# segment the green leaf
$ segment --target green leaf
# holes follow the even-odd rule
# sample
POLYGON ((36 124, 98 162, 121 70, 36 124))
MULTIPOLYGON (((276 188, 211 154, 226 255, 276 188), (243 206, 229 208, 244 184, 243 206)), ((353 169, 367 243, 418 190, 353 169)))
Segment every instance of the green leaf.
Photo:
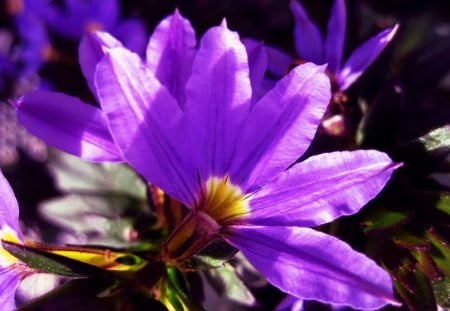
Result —
POLYGON ((187 291, 187 287, 183 278, 183 276, 176 268, 172 266, 167 266, 167 275, 162 280, 160 284, 159 290, 160 294, 160 301, 171 311, 190 311, 203 310, 203 308, 198 304, 190 299, 187 291))
POLYGON ((438 128, 419 138, 418 139, 423 146, 426 151, 431 153, 448 155, 450 148, 450 127, 449 125, 438 128))
POLYGON ((412 250, 429 250, 430 247, 429 243, 425 237, 418 236, 410 232, 405 229, 400 229, 395 232, 395 233, 393 237, 393 242, 397 245, 404 248, 412 250))
POLYGON ((222 240, 216 239, 200 252, 186 261, 182 266, 197 269, 208 269, 222 267, 236 254, 238 250, 229 244, 222 240))
POLYGON ((430 242, 431 241, 432 246, 429 252, 434 261, 439 269, 448 277, 450 277, 450 248, 449 243, 434 230, 427 230, 427 237, 430 242))
POLYGON ((103 271, 91 265, 90 265, 70 259, 65 257, 39 250, 35 248, 6 241, 1 241, 3 248, 31 268, 42 271, 58 275, 72 277, 84 277, 98 275, 103 271))
POLYGON ((363 232, 370 235, 381 235, 393 230, 397 228, 405 223, 409 221, 410 217, 406 212, 400 212, 389 210, 385 208, 379 208, 375 209, 367 216, 362 224, 364 227, 363 232))
POLYGON ((93 163, 85 161, 79 158, 53 149, 48 159, 49 167, 55 178, 56 183, 59 189, 63 192, 87 192, 104 193, 113 192, 122 193, 142 200, 146 200, 146 193, 147 189, 146 184, 129 166, 119 163, 93 163))
POLYGON ((432 281, 431 283, 435 296, 437 303, 441 306, 446 309, 450 308, 450 276, 446 276, 442 279, 437 281, 432 281))
POLYGON ((225 264, 224 268, 213 269, 206 271, 205 275, 211 285, 215 290, 219 296, 223 297, 247 306, 253 306, 256 302, 255 298, 247 287, 236 273, 234 268, 229 264, 225 264))
POLYGON ((450 193, 442 193, 438 202, 436 205, 436 208, 441 211, 442 211, 448 215, 450 215, 450 193))
POLYGON ((394 286, 397 291, 405 301, 410 310, 436 310, 436 304, 432 288, 430 283, 423 273, 419 270, 414 268, 412 264, 408 260, 404 260, 402 265, 394 275, 394 286))

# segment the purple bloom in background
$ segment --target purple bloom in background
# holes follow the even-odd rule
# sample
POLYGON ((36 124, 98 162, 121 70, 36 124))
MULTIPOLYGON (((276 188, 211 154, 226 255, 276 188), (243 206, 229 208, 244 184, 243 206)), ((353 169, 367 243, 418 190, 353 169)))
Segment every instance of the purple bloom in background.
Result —
MULTIPOLYGON (((302 60, 319 64, 328 64, 327 69, 334 75, 336 91, 344 91, 349 88, 378 56, 392 39, 398 28, 398 24, 394 27, 385 30, 368 40, 356 49, 348 58, 344 63, 342 60, 346 29, 346 11, 345 0, 335 0, 328 23, 326 36, 322 36, 318 28, 310 19, 301 4, 296 0, 291 0, 290 5, 295 23, 294 35, 295 47, 298 55, 302 60)), ((282 66, 275 71, 280 72, 286 69, 291 61, 289 57, 279 52, 268 53, 282 66)))
POLYGON ((20 40, 19 47, 19 65, 18 74, 22 77, 27 78, 31 75, 36 73, 40 69, 42 65, 50 56, 50 43, 45 23, 43 19, 43 15, 48 4, 48 0, 7 0, 6 5, 8 13, 12 16, 13 21, 20 40))
POLYGON ((126 161, 150 182, 188 207, 191 212, 166 242, 166 260, 180 262, 190 257, 216 238, 223 239, 242 251, 248 259, 272 284, 296 297, 353 306, 362 309, 375 309, 389 303, 396 304, 389 275, 373 261, 338 239, 310 228, 332 221, 343 215, 354 214, 383 188, 396 166, 386 154, 374 150, 320 154, 293 165, 310 144, 330 99, 330 83, 324 67, 309 63, 296 67, 258 101, 252 103, 252 85, 261 80, 265 63, 248 59, 246 50, 236 33, 228 30, 225 23, 208 31, 203 37, 197 51, 194 31, 189 23, 176 12, 161 23, 151 37, 147 51, 147 63, 143 63, 139 56, 122 47, 111 37, 102 33, 88 35, 80 47, 80 61, 85 75, 100 104, 101 110, 66 95, 41 91, 28 94, 16 103, 19 119, 30 131, 52 145, 91 161, 126 161))
POLYGON ((33 273, 33 270, 29 268, 23 263, 3 248, 1 243, 4 241, 18 243, 22 244, 23 240, 19 227, 18 217, 19 211, 17 202, 13 192, 8 182, 0 171, 0 305, 2 309, 7 311, 15 309, 15 292, 21 280, 25 277, 33 273))
POLYGON ((120 4, 118 0, 82 0, 64 0, 62 8, 54 5, 49 8, 46 13, 46 20, 52 31, 60 35, 71 39, 80 40, 87 32, 98 31, 106 31, 114 35, 122 41, 127 48, 141 55, 145 48, 145 44, 146 32, 145 27, 140 20, 133 18, 120 19, 120 4))

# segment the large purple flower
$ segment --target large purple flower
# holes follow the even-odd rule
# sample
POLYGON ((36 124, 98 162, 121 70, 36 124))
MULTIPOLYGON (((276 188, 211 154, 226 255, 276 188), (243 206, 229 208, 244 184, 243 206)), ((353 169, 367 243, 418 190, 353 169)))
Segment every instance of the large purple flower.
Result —
MULTIPOLYGON (((384 49, 394 36, 399 26, 387 29, 366 41, 354 51, 343 64, 342 59, 346 29, 346 11, 345 0, 335 0, 328 23, 326 36, 322 37, 318 28, 310 19, 301 4, 296 0, 290 0, 290 8, 295 20, 294 38, 296 51, 298 55, 302 60, 319 64, 328 63, 327 69, 333 74, 336 84, 335 86, 337 91, 345 91, 357 80, 384 49)), ((290 60, 285 55, 275 51, 268 54, 276 59, 283 68, 278 67, 278 71, 286 69, 290 60)))
POLYGON ((308 63, 293 69, 257 102, 252 102, 252 85, 261 78, 254 72, 263 72, 261 62, 250 61, 256 68, 249 68, 247 53, 237 34, 228 30, 225 23, 208 31, 203 37, 196 52, 194 34, 190 24, 176 13, 161 23, 149 41, 147 65, 137 55, 114 43, 112 38, 104 34, 90 35, 80 53, 83 70, 102 108, 94 108, 66 95, 40 91, 27 95, 17 103, 19 118, 32 132, 57 147, 93 161, 126 161, 149 181, 187 206, 191 212, 174 232, 165 245, 166 259, 178 263, 188 258, 217 238, 223 239, 242 251, 253 265, 274 285, 298 298, 313 299, 365 309, 374 309, 394 301, 390 276, 373 261, 336 238, 310 228, 343 216, 355 213, 378 193, 388 180, 395 166, 386 154, 376 151, 335 152, 311 157, 302 163, 293 164, 309 146, 330 99, 330 83, 324 67, 308 63))

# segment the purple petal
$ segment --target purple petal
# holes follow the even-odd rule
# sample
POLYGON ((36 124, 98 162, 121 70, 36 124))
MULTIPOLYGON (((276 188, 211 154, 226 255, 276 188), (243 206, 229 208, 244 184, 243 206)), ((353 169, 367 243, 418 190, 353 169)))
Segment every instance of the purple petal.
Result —
POLYGON ((195 181, 195 177, 188 175, 176 148, 180 144, 178 140, 180 133, 179 129, 182 113, 176 102, 165 87, 159 83, 147 66, 142 63, 139 56, 123 48, 117 48, 108 51, 98 66, 95 80, 102 109, 106 115, 113 136, 127 161, 149 181, 185 204, 189 204, 193 202, 190 182, 195 181))
POLYGON ((178 101, 181 107, 183 108, 186 100, 185 87, 187 81, 191 74, 192 66, 196 51, 195 47, 196 43, 195 32, 189 21, 181 16, 176 9, 174 14, 161 21, 153 33, 149 41, 147 48, 147 64, 161 83, 167 87, 170 92, 178 101))
POLYGON ((353 214, 359 211, 366 203, 377 195, 387 182, 396 166, 386 154, 372 150, 350 152, 339 152, 327 153, 311 157, 305 161, 295 165, 286 171, 282 172, 278 177, 253 195, 250 202, 252 213, 247 222, 254 224, 272 226, 299 226, 310 227, 329 222, 341 216, 353 214))
POLYGON ((148 37, 146 29, 144 23, 140 19, 134 18, 128 18, 121 21, 111 32, 122 42, 125 47, 143 57, 144 55, 148 37))
MULTIPOLYGON (((17 233, 19 232, 19 209, 17 201, 13 192, 8 182, 0 171, 0 229, 1 231, 4 227, 6 225, 17 233)), ((1 250, 1 243, 0 248, 1 250)), ((1 272, 0 275, 1 278, 1 272)))
POLYGON ((211 28, 202 39, 200 47, 194 62, 192 75, 186 86, 187 102, 185 107, 186 127, 186 132, 191 135, 188 139, 191 151, 187 154, 193 156, 192 160, 203 181, 212 176, 223 177, 228 171, 232 158, 238 133, 249 110, 251 101, 251 90, 246 51, 239 38, 238 34, 227 29, 224 21, 221 26, 211 28))
POLYGON ((345 0, 335 0, 332 9, 330 18, 328 24, 327 31, 327 35, 324 44, 324 58, 328 65, 329 70, 334 73, 338 71, 340 67, 344 45, 346 29, 346 11, 345 0))
POLYGON ((335 304, 343 304, 359 309, 376 309, 388 304, 398 304, 393 297, 391 281, 389 275, 372 260, 364 255, 353 250, 347 244, 332 236, 308 228, 270 227, 235 227, 228 238, 231 244, 240 249, 255 268, 259 270, 273 285, 290 294, 302 299, 312 299, 335 304))
POLYGON ((280 78, 284 76, 289 70, 290 65, 292 65, 295 59, 290 55, 274 47, 268 46, 264 46, 268 56, 268 71, 275 75, 275 76, 280 78))
POLYGON ((251 39, 242 40, 246 49, 248 56, 249 73, 251 85, 253 91, 252 98, 253 103, 257 101, 261 97, 255 96, 256 90, 262 88, 263 79, 267 69, 268 61, 267 52, 266 54, 265 48, 262 42, 257 42, 251 39))
POLYGON ((62 8, 54 6, 47 11, 47 22, 51 28, 52 31, 62 36, 74 39, 79 39, 86 33, 94 29, 99 30, 110 31, 118 21, 120 10, 118 0, 101 0, 103 1, 93 0, 82 1, 78 0, 65 0, 62 8))
POLYGON ((113 140, 109 131, 105 117, 101 110, 85 103, 76 98, 64 94, 45 91, 38 91, 27 94, 15 103, 19 122, 29 130, 34 135, 42 139, 48 145, 93 162, 121 162, 123 159, 113 140))
POLYGON ((79 62, 83 73, 93 94, 96 95, 95 85, 94 80, 94 76, 97 64, 98 64, 105 54, 106 49, 109 49, 117 47, 122 47, 122 43, 115 38, 109 34, 104 32, 92 32, 86 34, 81 41, 79 48, 79 62))
POLYGON ((309 62, 313 62, 317 64, 323 64, 322 47, 322 39, 319 31, 315 24, 310 20, 307 14, 301 4, 296 1, 298 0, 290 0, 290 8, 292 13, 294 17, 295 26, 294 31, 294 35, 295 47, 298 54, 302 59, 309 62))
POLYGON ((394 36, 398 29, 398 24, 392 28, 387 29, 365 42, 354 51, 346 62, 337 77, 340 88, 343 91, 350 87, 377 57, 384 49, 394 36))
POLYGON ((330 82, 324 71, 324 66, 318 66, 308 63, 295 68, 286 76, 253 107, 239 135, 234 159, 230 175, 234 183, 242 185, 244 189, 249 190, 249 187, 258 187, 276 176, 294 162, 309 146, 329 102, 330 98, 330 82))
POLYGON ((304 311, 304 305, 303 307, 304 302, 303 300, 293 296, 289 295, 287 295, 277 306, 275 310, 276 311, 304 311))
POLYGON ((2 310, 9 311, 16 310, 15 297, 15 293, 18 286, 21 280, 21 276, 13 270, 5 269, 0 268, 0 305, 2 310))

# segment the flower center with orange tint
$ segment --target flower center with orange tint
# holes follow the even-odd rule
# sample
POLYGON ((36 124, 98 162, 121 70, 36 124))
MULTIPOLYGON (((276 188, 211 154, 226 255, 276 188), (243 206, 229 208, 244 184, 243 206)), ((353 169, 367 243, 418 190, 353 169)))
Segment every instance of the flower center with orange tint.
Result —
POLYGON ((95 21, 90 21, 86 23, 84 29, 85 27, 85 31, 89 33, 91 32, 102 31, 104 28, 103 24, 99 22, 95 21))
POLYGON ((5 5, 6 5, 5 9, 7 10, 5 11, 11 15, 16 15, 22 13, 24 10, 24 5, 23 0, 7 0, 5 5))

